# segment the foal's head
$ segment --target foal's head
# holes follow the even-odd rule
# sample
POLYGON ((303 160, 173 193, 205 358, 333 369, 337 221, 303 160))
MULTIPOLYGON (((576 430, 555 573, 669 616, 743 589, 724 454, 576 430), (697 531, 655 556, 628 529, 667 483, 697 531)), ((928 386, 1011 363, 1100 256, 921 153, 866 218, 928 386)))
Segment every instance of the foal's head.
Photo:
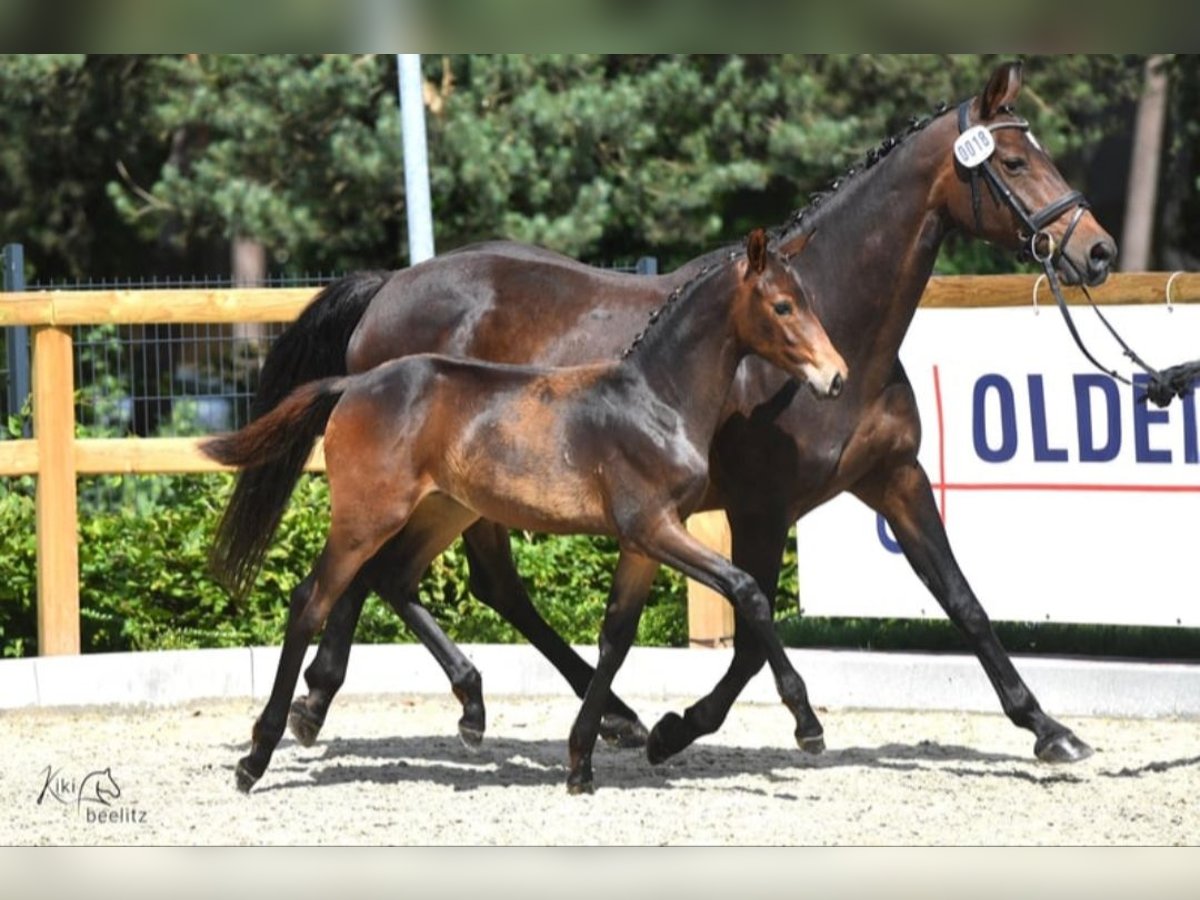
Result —
POLYGON ((1023 82, 1020 62, 998 66, 981 93, 946 116, 944 147, 937 148, 944 156, 944 170, 940 177, 946 211, 963 230, 1005 247, 1023 251, 1037 260, 1053 263, 1065 283, 1103 283, 1117 252, 1115 241, 1097 222, 1082 195, 1072 190, 1031 133, 1027 122, 1013 112, 1023 82), (967 144, 961 151, 951 143, 957 138, 967 144))
POLYGON ((816 316, 795 272, 777 253, 768 250, 765 231, 757 229, 748 236, 746 259, 737 264, 744 267, 736 301, 737 333, 746 350, 762 357, 797 378, 807 382, 815 394, 821 397, 834 398, 840 394, 848 373, 846 363, 832 344, 824 328, 816 316))

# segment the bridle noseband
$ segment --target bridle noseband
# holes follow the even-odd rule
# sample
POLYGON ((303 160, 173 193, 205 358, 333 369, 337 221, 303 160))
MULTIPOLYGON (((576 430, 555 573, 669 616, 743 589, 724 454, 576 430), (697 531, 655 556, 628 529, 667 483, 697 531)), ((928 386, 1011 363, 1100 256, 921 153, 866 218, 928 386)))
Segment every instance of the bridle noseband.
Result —
MULTIPOLYGON (((1020 253, 1041 264, 1070 334, 1083 354, 1097 369, 1125 384, 1132 385, 1132 380, 1102 365, 1083 343, 1063 297, 1056 267, 1063 261, 1076 274, 1081 289, 1093 310, 1128 358, 1149 375, 1149 381, 1141 400, 1149 399, 1160 407, 1166 407, 1174 396, 1182 397, 1191 389, 1193 381, 1200 377, 1200 360, 1175 366, 1159 371, 1145 363, 1121 337, 1095 304, 1086 288, 1084 275, 1070 258, 1064 255, 1069 240, 1089 205, 1081 192, 1073 190, 1033 213, 998 175, 989 157, 967 168, 956 158, 955 164, 960 172, 965 171, 969 180, 976 231, 982 235, 981 176, 997 205, 1007 206, 1022 223, 1020 253), (1044 229, 1072 209, 1074 213, 1059 243, 1044 229)), ((1029 124, 1025 119, 1014 118, 984 126, 989 133, 1006 128, 1029 132, 1029 124)), ((960 104, 957 110, 958 129, 961 136, 970 129, 970 99, 960 104)))

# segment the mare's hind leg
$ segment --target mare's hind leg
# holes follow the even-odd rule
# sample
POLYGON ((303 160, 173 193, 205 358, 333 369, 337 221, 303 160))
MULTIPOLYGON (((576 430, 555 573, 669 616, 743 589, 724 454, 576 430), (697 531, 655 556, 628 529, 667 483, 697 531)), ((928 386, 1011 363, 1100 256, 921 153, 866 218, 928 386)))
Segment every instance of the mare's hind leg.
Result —
POLYGON ((792 665, 774 629, 772 605, 754 578, 696 540, 677 520, 666 519, 659 523, 653 532, 639 541, 641 549, 691 578, 724 594, 738 613, 738 622, 761 647, 772 670, 780 697, 792 713, 796 723, 795 737, 799 746, 808 752, 819 753, 824 749, 823 729, 808 700, 806 687, 801 676, 792 665))
MULTIPOLYGON (((562 674, 578 697, 583 698, 593 678, 594 669, 575 652, 545 621, 536 610, 515 567, 507 528, 487 520, 480 520, 463 534, 470 570, 471 592, 508 621, 562 674)), ((634 748, 646 745, 647 731, 634 711, 615 695, 609 692, 599 727, 600 737, 619 747, 634 748)))
MULTIPOLYGON (((740 610, 735 610, 734 654, 729 668, 712 691, 688 708, 682 716, 673 712, 665 714, 652 729, 647 745, 647 757, 651 763, 658 764, 687 747, 700 737, 714 733, 721 727, 732 705, 751 678, 760 671, 766 660, 765 648, 740 610)), ((754 577, 772 612, 783 552, 788 530, 786 516, 765 514, 747 515, 729 511, 733 542, 732 553, 734 565, 754 577)), ((805 749, 819 752, 821 742, 812 740, 805 749)))
POLYGON ((1093 749, 1065 726, 1043 712, 1033 692, 1025 684, 998 639, 983 608, 955 560, 924 468, 910 463, 877 470, 853 490, 865 503, 885 516, 913 569, 928 587, 951 620, 967 638, 1000 699, 1003 710, 1013 723, 1036 734, 1034 754, 1045 762, 1072 762, 1092 756, 1093 749))
POLYGON ((603 712, 609 705, 611 683, 635 638, 637 625, 645 600, 658 569, 658 562, 639 554, 625 551, 620 556, 609 597, 600 634, 598 661, 594 676, 583 695, 583 701, 568 739, 569 759, 568 791, 573 794, 594 792, 592 758, 595 742, 600 729, 603 712))

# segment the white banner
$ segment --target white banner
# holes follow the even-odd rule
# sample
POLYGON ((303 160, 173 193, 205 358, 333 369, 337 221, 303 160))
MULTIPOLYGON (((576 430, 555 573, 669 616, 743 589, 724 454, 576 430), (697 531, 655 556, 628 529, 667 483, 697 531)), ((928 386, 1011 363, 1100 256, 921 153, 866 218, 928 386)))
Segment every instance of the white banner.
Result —
MULTIPOLYGON (((1200 437, 1194 393, 1164 409, 1136 401, 1139 392, 1095 370, 1079 353, 1052 301, 1039 309, 919 310, 900 353, 919 405, 924 430, 920 454, 958 562, 990 617, 997 620, 1200 626, 1200 583, 1196 572, 1200 546, 1200 437)), ((943 617, 941 608, 911 569, 882 518, 847 493, 807 515, 798 526, 800 601, 806 615, 832 616, 943 617)), ((1130 345, 1152 365, 1165 366, 1200 358, 1200 307, 1105 306, 1104 313, 1130 345)), ((1072 308, 1084 340, 1101 361, 1128 375, 1133 371, 1089 308, 1072 308)))

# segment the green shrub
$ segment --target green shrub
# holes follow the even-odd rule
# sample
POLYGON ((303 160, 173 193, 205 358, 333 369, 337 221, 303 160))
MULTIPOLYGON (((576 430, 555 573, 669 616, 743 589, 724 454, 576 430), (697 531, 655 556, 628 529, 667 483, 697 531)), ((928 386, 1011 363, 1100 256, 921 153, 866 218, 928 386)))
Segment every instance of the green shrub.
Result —
MULTIPOLYGON (((208 575, 207 553, 232 480, 226 475, 204 476, 96 476, 79 479, 79 549, 82 645, 85 652, 279 644, 282 638, 290 591, 305 575, 323 545, 328 521, 328 491, 323 477, 305 476, 298 486, 252 593, 237 603, 208 575)), ((595 644, 617 552, 612 540, 513 533, 514 557, 539 611, 569 643, 595 644)), ((36 653, 36 551, 32 479, 1 479, 0 484, 0 630, 4 656, 36 653)), ((420 597, 452 639, 459 643, 521 641, 514 628, 470 595, 465 554, 459 541, 434 562, 420 587, 420 597)), ((660 574, 642 617, 637 641, 644 644, 686 644, 686 594, 683 579, 672 572, 660 574)), ((393 642, 414 640, 396 614, 374 595, 367 602, 354 640, 361 642, 393 642)))
POLYGON ((0 656, 11 657, 30 655, 36 652, 36 544, 33 478, 0 478, 0 588, 0 656))

